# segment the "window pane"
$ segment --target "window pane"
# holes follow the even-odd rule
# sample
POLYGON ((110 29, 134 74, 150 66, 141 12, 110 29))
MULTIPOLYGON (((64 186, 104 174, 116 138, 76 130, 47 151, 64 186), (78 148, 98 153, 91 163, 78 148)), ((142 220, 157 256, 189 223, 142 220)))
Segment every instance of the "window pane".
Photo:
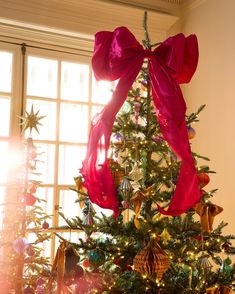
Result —
POLYGON ((0 91, 3 92, 11 92, 12 71, 12 53, 0 51, 0 91))
MULTIPOLYGON (((39 134, 34 130, 32 131, 32 135, 35 140, 37 139, 44 140, 55 140, 56 134, 56 103, 54 102, 45 101, 39 100, 35 100, 27 99, 27 111, 29 114, 31 110, 31 106, 33 105, 34 111, 35 114, 38 110, 39 111, 38 116, 46 116, 40 120, 38 121, 42 124, 38 126, 39 134)), ((26 131, 26 136, 30 135, 29 134, 29 130, 26 131)))
POLYGON ((84 101, 88 101, 89 70, 89 66, 88 65, 66 62, 62 62, 61 67, 62 67, 61 78, 61 98, 64 99, 69 100, 84 101))
POLYGON ((27 87, 27 95, 38 96, 42 97, 57 98, 57 79, 58 61, 49 59, 29 56, 28 59, 28 64, 27 87))
POLYGON ((78 105, 66 103, 61 103, 60 120, 60 139, 61 141, 72 142, 78 142, 83 143, 87 142, 88 136, 88 107, 83 105, 78 105))
POLYGON ((5 187, 0 187, 0 231, 2 228, 3 215, 4 211, 4 205, 3 205, 5 201, 5 187))
MULTIPOLYGON (((44 200, 47 202, 42 201, 39 203, 37 203, 37 205, 42 207, 43 211, 48 215, 53 215, 53 201, 54 193, 53 188, 39 187, 38 186, 37 191, 34 195, 39 198, 44 200)), ((51 225, 52 225, 52 218, 48 219, 47 218, 47 222, 51 225)))
POLYGON ((78 170, 82 165, 82 161, 83 161, 85 157, 86 147, 80 147, 65 145, 61 145, 59 149, 59 184, 69 184, 74 185, 74 180, 72 179, 78 175, 78 170))
POLYGON ((36 180, 42 181, 43 184, 50 184, 54 182, 55 159, 55 146, 52 144, 45 144, 41 143, 39 144, 35 144, 37 148, 37 153, 40 153, 37 157, 38 160, 36 166, 36 172, 40 174, 34 179, 36 180))
POLYGON ((0 173, 0 183, 4 183, 6 182, 7 174, 10 163, 7 161, 9 160, 8 155, 8 143, 6 142, 0 142, 0 160, 1 164, 0 173))
POLYGON ((112 94, 112 90, 113 90, 115 86, 115 82, 103 81, 96 81, 96 80, 93 75, 92 82, 92 102, 96 103, 105 104, 111 99, 112 94))
MULTIPOLYGON (((67 219, 68 218, 70 219, 77 216, 79 216, 81 219, 83 215, 79 203, 74 202, 78 199, 77 193, 73 191, 69 190, 61 190, 60 193, 60 207, 62 207, 61 211, 63 212, 67 219)), ((65 225, 66 223, 61 216, 59 219, 59 226, 61 225, 65 225)))
POLYGON ((10 117, 10 98, 0 97, 0 136, 9 136, 10 117))

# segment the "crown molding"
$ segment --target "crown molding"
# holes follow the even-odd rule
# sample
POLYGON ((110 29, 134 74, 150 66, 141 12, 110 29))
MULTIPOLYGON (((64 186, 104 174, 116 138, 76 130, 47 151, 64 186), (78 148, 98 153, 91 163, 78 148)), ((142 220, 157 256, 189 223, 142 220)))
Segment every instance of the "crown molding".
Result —
MULTIPOLYGON (((51 34, 57 44, 61 41, 64 41, 64 46, 67 46, 68 37, 72 39, 70 45, 87 48, 93 41, 93 37, 96 32, 102 30, 114 30, 116 27, 125 25, 131 30, 140 42, 144 35, 142 25, 142 21, 144 12, 144 8, 124 6, 113 1, 91 0, 82 1, 74 0, 53 0, 47 1, 29 0, 5 0, 0 2, 0 15, 1 21, 0 34, 6 34, 6 28, 11 28, 13 36, 19 28, 21 37, 26 37, 27 33, 31 30, 30 38, 34 39, 34 32, 38 39, 45 39, 47 34, 51 34)), ((179 17, 156 11, 149 11, 148 18, 148 26, 150 35, 154 41, 162 41, 166 36, 166 32, 178 19, 179 17)))

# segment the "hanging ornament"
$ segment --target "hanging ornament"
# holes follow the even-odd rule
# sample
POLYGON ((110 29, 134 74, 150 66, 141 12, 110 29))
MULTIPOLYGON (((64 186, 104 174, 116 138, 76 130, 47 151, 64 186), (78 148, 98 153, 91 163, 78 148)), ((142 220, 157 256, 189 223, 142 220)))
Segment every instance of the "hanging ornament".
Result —
POLYGON ((110 158, 109 161, 110 168, 112 175, 113 181, 114 179, 114 184, 116 188, 121 184, 124 178, 125 174, 124 169, 122 169, 119 163, 110 158))
POLYGON ((138 102, 134 102, 134 107, 135 117, 135 121, 136 127, 138 125, 138 121, 140 112, 141 104, 138 102))
POLYGON ((105 253, 100 249, 93 249, 95 250, 91 250, 88 254, 88 258, 90 265, 94 267, 98 267, 104 263, 105 261, 105 253))
POLYGON ((210 262, 207 257, 204 257, 200 259, 199 262, 201 268, 202 268, 204 275, 208 275, 210 273, 212 266, 210 262))
POLYGON ((124 209, 128 209, 129 207, 129 202, 125 200, 122 201, 122 206, 124 209))
POLYGON ((84 216, 83 223, 85 225, 92 225, 94 221, 93 218, 94 213, 95 215, 95 211, 91 203, 87 198, 84 202, 84 207, 82 211, 84 216))
POLYGON ((86 268, 90 267, 90 263, 88 259, 85 259, 82 264, 84 268, 86 268))
POLYGON ((33 194, 37 192, 37 187, 38 187, 35 183, 31 183, 29 186, 28 190, 30 194, 33 194))
POLYGON ((119 190, 123 198, 123 199, 128 201, 130 199, 133 189, 133 188, 128 178, 126 177, 125 176, 122 182, 119 187, 119 190))
POLYGON ((24 204, 30 206, 34 205, 37 199, 34 195, 30 193, 26 193, 25 197, 24 198, 24 204))
POLYGON ((137 182, 143 178, 143 172, 141 168, 139 167, 137 162, 135 162, 132 170, 129 174, 130 179, 134 181, 135 182, 137 182))
POLYGON ((138 219, 140 215, 142 202, 150 197, 152 192, 152 186, 151 186, 146 189, 141 191, 139 190, 135 192, 131 199, 132 204, 133 203, 135 215, 134 223, 137 229, 141 228, 140 227, 140 223, 138 219))
POLYGON ((57 250, 56 254, 52 267, 50 274, 50 275, 47 286, 47 291, 48 293, 52 293, 53 282, 56 275, 57 290, 57 292, 58 294, 62 293, 62 291, 64 286, 64 282, 65 264, 65 251, 69 243, 66 241, 62 241, 64 242, 61 242, 57 250))
POLYGON ((84 195, 82 195, 86 193, 86 190, 84 186, 83 188, 83 184, 82 177, 80 176, 76 177, 74 177, 74 179, 76 186, 76 190, 78 194, 78 199, 80 208, 82 209, 84 206, 84 199, 83 201, 84 195))
POLYGON ((189 139, 193 139, 195 137, 196 133, 195 129, 190 126, 187 127, 188 137, 189 139))
POLYGON ((164 229, 160 235, 161 239, 163 244, 166 245, 171 238, 171 236, 166 228, 164 228, 164 229))
POLYGON ((39 133, 37 126, 39 125, 43 125, 38 121, 45 117, 46 116, 38 116, 39 110, 35 113, 34 114, 34 109, 32 104, 31 106, 31 110, 29 114, 26 110, 25 112, 25 116, 21 116, 20 119, 22 120, 21 124, 22 126, 22 130, 25 131, 29 128, 31 134, 32 130, 33 129, 34 129, 39 133))
POLYGON ((12 245, 15 252, 19 254, 21 254, 25 252, 26 248, 28 245, 28 240, 25 238, 17 238, 17 239, 13 241, 12 245))
POLYGON ((44 221, 42 225, 43 230, 44 229, 48 229, 49 227, 49 223, 45 221, 44 221))
POLYGON ((202 188, 207 185, 210 181, 210 179, 208 175, 209 174, 204 173, 200 173, 196 176, 198 177, 199 187, 202 188))
POLYGON ((164 140, 165 139, 161 136, 157 135, 153 135, 152 138, 153 141, 157 143, 162 143, 164 140))
POLYGON ((118 148, 121 148, 123 146, 124 142, 124 138, 122 134, 120 133, 114 133, 112 136, 111 141, 114 146, 118 148))
POLYGON ((65 250, 65 272, 68 273, 74 269, 79 261, 80 261, 80 257, 75 249, 72 245, 68 245, 65 250))
POLYGON ((156 279, 161 280, 162 277, 166 270, 169 268, 170 262, 169 258, 167 257, 165 253, 160 247, 156 241, 151 241, 148 245, 141 250, 134 258, 133 265, 134 263, 134 269, 138 272, 149 277, 152 277, 156 279))
POLYGON ((203 231, 209 233, 213 230, 213 224, 214 218, 215 216, 223 211, 223 208, 220 207, 214 204, 210 203, 209 203, 200 202, 196 204, 194 208, 197 213, 200 217, 201 226, 203 231))
POLYGON ((149 85, 149 80, 147 79, 143 79, 141 82, 141 88, 143 91, 147 91, 147 89, 149 85))

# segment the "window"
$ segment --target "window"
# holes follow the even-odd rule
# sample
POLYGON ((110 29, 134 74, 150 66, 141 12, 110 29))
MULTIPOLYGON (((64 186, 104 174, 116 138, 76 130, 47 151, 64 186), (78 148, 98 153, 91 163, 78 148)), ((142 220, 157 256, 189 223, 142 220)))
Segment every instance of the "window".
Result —
MULTIPOLYGON (((111 90, 112 84, 105 82, 96 82, 91 72, 90 57, 74 54, 44 49, 26 47, 25 64, 22 106, 29 113, 33 104, 34 112, 39 111, 39 116, 46 116, 40 121, 39 134, 35 131, 32 132, 34 141, 41 155, 37 164, 38 180, 43 181, 35 195, 46 200, 46 204, 42 204, 44 209, 48 214, 52 214, 51 226, 57 227, 64 224, 58 213, 60 206, 67 217, 72 217, 76 215, 82 215, 79 205, 74 204, 77 194, 69 189, 74 183, 73 177, 77 176, 85 155, 90 121, 93 115, 102 109, 103 105, 108 102, 112 94, 111 90)), ((12 77, 23 71, 21 63, 22 59, 20 45, 11 46, 6 50, 2 47, 7 45, 0 44, 0 62, 1 66, 0 71, 0 159, 2 164, 0 175, 0 204, 5 203, 7 171, 9 163, 7 156, 9 149, 8 144, 12 136, 11 128, 19 135, 19 128, 17 128, 19 120, 16 116, 20 114, 20 86, 16 87, 14 98, 12 94, 12 77), (19 53, 14 55, 14 49, 19 53)), ((54 256, 56 238, 51 240, 51 250, 47 250, 48 255, 54 256)), ((72 236, 64 230, 63 237, 75 238, 76 233, 72 236)), ((0 226, 2 222, 2 209, 0 215, 0 226)), ((0 205, 1 210, 5 205, 0 205)), ((16 78, 20 81, 20 75, 16 78)))

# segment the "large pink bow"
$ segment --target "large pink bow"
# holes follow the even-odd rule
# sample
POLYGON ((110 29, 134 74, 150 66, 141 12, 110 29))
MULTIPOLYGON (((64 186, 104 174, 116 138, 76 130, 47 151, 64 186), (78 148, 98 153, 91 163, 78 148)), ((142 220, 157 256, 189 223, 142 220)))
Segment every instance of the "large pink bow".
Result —
POLYGON ((92 60, 93 71, 97 80, 107 80, 111 81, 119 79, 118 83, 110 101, 98 115, 93 119, 88 143, 87 152, 81 172, 85 180, 84 184, 88 190, 90 200, 103 208, 108 208, 114 210, 114 217, 118 216, 118 201, 107 157, 110 143, 110 138, 116 114, 120 109, 126 98, 129 90, 136 78, 142 66, 144 58, 148 58, 150 67, 150 76, 153 98, 161 131, 165 139, 181 161, 181 165, 176 188, 167 211, 158 206, 158 210, 163 214, 170 215, 179 215, 195 205, 200 200, 200 196, 196 171, 190 149, 185 120, 186 105, 178 83, 185 83, 189 82, 196 69, 198 60, 198 50, 197 39, 195 35, 191 35, 186 38, 182 33, 169 38, 153 51, 145 50, 138 42, 130 31, 124 27, 119 27, 112 32, 104 31, 96 33, 95 40, 94 54, 92 60))

